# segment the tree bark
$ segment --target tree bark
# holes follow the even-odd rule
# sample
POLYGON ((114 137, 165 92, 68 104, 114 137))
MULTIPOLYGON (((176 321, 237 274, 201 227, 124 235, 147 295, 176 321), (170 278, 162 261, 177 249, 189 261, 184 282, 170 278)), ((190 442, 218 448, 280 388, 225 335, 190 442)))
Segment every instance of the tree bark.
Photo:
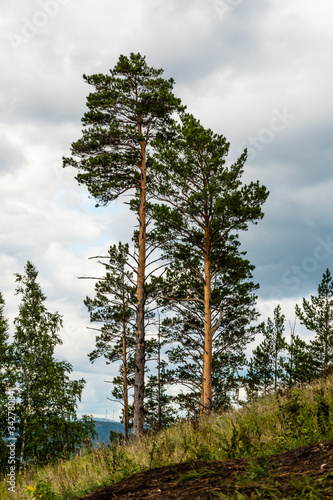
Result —
POLYGON ((158 413, 157 424, 157 428, 159 431, 162 427, 162 421, 161 400, 161 338, 160 323, 159 321, 158 340, 158 413))
MULTIPOLYGON (((136 331, 135 373, 134 392, 134 407, 133 430, 133 437, 139 437, 143 434, 144 412, 144 391, 145 345, 145 327, 144 323, 145 315, 145 281, 146 247, 146 155, 145 142, 141 141, 141 164, 139 222, 138 257, 137 292, 136 331)), ((141 135, 140 129, 138 134, 141 135)))
POLYGON ((325 343, 324 350, 324 370, 325 372, 328 368, 328 347, 329 327, 329 308, 328 299, 326 296, 326 302, 325 306, 326 310, 325 319, 325 330, 324 345, 325 343))
POLYGON ((205 316, 204 331, 204 342, 203 365, 202 390, 202 404, 200 410, 200 415, 209 414, 212 408, 212 341, 211 308, 211 243, 210 239, 209 228, 206 228, 205 233, 205 259, 204 270, 205 274, 204 293, 204 312, 205 316))
POLYGON ((123 321, 123 391, 124 413, 124 437, 126 441, 129 439, 129 417, 128 398, 128 394, 127 371, 127 355, 126 332, 126 320, 124 316, 123 321))

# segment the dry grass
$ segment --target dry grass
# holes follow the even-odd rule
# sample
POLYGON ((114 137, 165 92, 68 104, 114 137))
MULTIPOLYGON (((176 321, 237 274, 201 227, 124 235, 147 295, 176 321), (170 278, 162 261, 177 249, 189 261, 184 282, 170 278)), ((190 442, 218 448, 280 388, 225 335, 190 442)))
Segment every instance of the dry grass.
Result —
POLYGON ((216 460, 273 454, 307 444, 333 439, 333 376, 325 380, 317 381, 303 388, 296 388, 281 396, 270 395, 250 404, 244 405, 241 409, 211 416, 195 424, 183 421, 156 434, 147 434, 140 441, 114 445, 110 448, 100 447, 90 451, 85 450, 69 461, 61 461, 36 470, 25 470, 17 476, 16 493, 8 492, 5 480, 0 483, 0 498, 4 500, 28 499, 38 498, 34 489, 38 483, 42 488, 41 500, 72 499, 101 487, 108 485, 136 472, 155 467, 192 460, 216 460))

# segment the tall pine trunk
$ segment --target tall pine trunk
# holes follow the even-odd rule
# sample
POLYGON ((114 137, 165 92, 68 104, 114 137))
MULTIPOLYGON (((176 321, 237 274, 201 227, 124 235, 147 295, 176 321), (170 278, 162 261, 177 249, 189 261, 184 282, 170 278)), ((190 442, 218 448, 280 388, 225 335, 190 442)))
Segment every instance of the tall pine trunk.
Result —
POLYGON ((325 312, 325 324, 324 345, 324 371, 327 371, 328 367, 328 352, 329 332, 329 327, 330 329, 329 322, 329 305, 328 298, 326 295, 326 300, 325 307, 326 311, 325 312))
POLYGON ((127 368, 127 354, 126 331, 126 321, 123 317, 123 391, 124 413, 124 437, 126 441, 129 439, 129 418, 128 397, 128 391, 127 368))
POLYGON ((124 438, 126 442, 129 438, 129 415, 128 392, 128 384, 127 361, 127 348, 126 327, 127 325, 125 312, 126 310, 125 283, 125 271, 123 268, 122 279, 122 306, 123 316, 122 327, 123 331, 122 340, 122 346, 123 368, 123 393, 124 415, 124 438))
POLYGON ((159 319, 158 340, 158 409, 157 424, 157 428, 159 431, 162 427, 162 416, 161 395, 161 336, 160 325, 160 321, 159 319))
POLYGON ((211 294, 211 243, 210 239, 209 228, 206 228, 205 233, 205 259, 204 270, 205 274, 204 293, 204 313, 205 317, 204 330, 204 341, 203 364, 202 391, 202 404, 200 410, 200 415, 211 413, 212 405, 212 341, 211 294))
MULTIPOLYGON (((144 380, 145 358, 145 326, 144 322, 145 316, 145 278, 146 256, 146 154, 145 143, 141 142, 141 149, 140 195, 139 216, 138 254, 137 294, 136 329, 135 375, 134 388, 134 407, 133 430, 133 437, 137 437, 141 436, 143 432, 144 414, 144 391, 145 385, 144 380)), ((139 135, 141 135, 141 131, 139 128, 139 135)))

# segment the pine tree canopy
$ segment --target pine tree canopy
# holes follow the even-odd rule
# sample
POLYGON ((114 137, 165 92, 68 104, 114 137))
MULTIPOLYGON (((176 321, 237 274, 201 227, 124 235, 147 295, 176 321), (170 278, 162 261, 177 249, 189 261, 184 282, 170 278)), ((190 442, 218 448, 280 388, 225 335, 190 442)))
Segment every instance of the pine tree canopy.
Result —
POLYGON ((72 157, 64 159, 63 167, 72 166, 80 170, 76 178, 80 184, 86 184, 91 195, 101 204, 107 204, 128 190, 140 189, 141 176, 140 178, 141 163, 148 158, 148 146, 157 135, 164 137, 174 111, 181 109, 180 100, 173 95, 172 91, 174 83, 173 79, 166 80, 161 77, 163 70, 148 67, 145 57, 133 53, 128 57, 121 55, 118 62, 108 75, 98 74, 84 77, 85 81, 96 89, 87 96, 87 110, 82 120, 84 127, 82 138, 72 144, 72 157))

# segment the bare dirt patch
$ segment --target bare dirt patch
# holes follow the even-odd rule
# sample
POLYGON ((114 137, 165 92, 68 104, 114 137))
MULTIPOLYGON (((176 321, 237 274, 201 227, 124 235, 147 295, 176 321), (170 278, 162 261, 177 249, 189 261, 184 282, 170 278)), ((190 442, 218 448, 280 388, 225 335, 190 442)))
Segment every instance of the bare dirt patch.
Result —
POLYGON ((232 499, 237 492, 245 498, 333 498, 333 440, 322 443, 298 448, 293 450, 262 458, 215 461, 201 461, 178 464, 145 471, 126 478, 107 488, 82 497, 78 500, 140 499, 154 500, 159 499, 203 499, 226 498, 232 499))

